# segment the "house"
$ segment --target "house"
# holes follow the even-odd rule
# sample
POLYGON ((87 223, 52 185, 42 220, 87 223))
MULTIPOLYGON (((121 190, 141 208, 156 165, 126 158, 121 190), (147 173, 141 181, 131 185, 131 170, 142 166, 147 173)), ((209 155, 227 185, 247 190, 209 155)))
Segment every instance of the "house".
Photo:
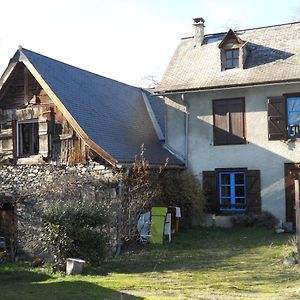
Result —
POLYGON ((145 90, 128 85, 69 65, 20 47, 10 61, 0 80, 0 236, 4 236, 12 259, 16 253, 28 253, 29 243, 38 239, 41 234, 39 214, 42 207, 54 197, 72 197, 77 199, 91 197, 101 200, 105 188, 96 189, 92 182, 118 181, 112 172, 113 168, 129 168, 140 153, 142 143, 146 149, 144 156, 152 166, 160 166, 168 160, 168 168, 181 168, 185 165, 182 159, 171 151, 165 143, 165 106, 162 99, 145 90), (76 187, 76 192, 71 192, 71 187, 76 187), (70 189, 70 193, 64 193, 70 189), (71 178, 72 182, 66 181, 71 178))
POLYGON ((294 180, 291 172, 300 168, 300 22, 240 30, 230 30, 226 32, 211 34, 205 34, 204 18, 194 18, 195 36, 182 38, 156 91, 164 97, 167 104, 166 123, 166 142, 173 151, 184 158, 187 166, 202 182, 208 201, 208 210, 217 223, 227 222, 230 216, 237 213, 268 211, 284 222, 295 225, 294 194, 294 180))

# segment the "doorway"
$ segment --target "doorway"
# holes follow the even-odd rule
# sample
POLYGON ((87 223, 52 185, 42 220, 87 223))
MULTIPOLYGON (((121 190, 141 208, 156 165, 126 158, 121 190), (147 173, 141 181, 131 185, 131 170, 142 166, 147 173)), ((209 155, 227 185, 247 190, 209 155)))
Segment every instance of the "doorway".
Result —
POLYGON ((295 184, 293 174, 294 170, 300 172, 300 163, 285 163, 285 183, 286 203, 286 220, 287 222, 291 222, 293 224, 293 228, 295 229, 296 221, 295 197, 295 184))
POLYGON ((4 202, 1 196, 0 197, 0 235, 2 241, 4 237, 5 245, 5 250, 8 257, 11 261, 15 261, 16 247, 16 221, 15 206, 11 198, 9 202, 8 202, 6 198, 4 202))

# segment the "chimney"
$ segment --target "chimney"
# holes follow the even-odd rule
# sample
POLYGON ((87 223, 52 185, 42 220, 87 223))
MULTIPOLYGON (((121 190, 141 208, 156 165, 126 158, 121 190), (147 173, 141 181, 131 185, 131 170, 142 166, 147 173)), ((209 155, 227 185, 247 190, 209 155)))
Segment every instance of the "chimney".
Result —
POLYGON ((205 20, 204 19, 200 17, 201 18, 193 18, 194 22, 195 29, 194 40, 194 45, 202 45, 202 44, 204 37, 204 24, 205 20))

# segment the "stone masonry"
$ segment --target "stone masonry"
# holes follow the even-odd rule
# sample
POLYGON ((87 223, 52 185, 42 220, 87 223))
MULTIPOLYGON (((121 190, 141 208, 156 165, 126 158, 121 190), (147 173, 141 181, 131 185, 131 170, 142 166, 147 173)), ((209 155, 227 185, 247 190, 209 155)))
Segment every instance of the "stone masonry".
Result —
MULTIPOLYGON (((112 209, 112 217, 116 212, 118 205, 117 189, 120 178, 112 169, 94 162, 90 162, 85 165, 80 164, 74 165, 64 165, 58 166, 50 164, 38 165, 4 165, 0 166, 0 203, 1 201, 1 194, 3 199, 12 198, 15 204, 16 209, 17 229, 17 256, 21 257, 25 257, 37 255, 41 254, 41 249, 35 249, 36 241, 42 236, 41 217, 41 212, 49 203, 55 199, 63 200, 66 199, 97 199, 100 201, 110 199, 108 209, 112 209)), ((109 229, 110 231, 112 248, 116 248, 116 225, 113 220, 109 229)))

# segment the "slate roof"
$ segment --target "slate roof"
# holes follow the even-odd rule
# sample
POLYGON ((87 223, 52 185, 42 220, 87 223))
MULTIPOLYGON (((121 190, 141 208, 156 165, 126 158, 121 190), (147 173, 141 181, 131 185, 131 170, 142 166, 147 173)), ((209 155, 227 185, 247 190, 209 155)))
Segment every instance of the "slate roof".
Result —
MULTIPOLYGON (((75 67, 39 54, 23 48, 18 54, 24 55, 42 77, 90 139, 115 158, 120 163, 133 163, 135 155, 140 155, 140 148, 141 144, 145 144, 146 151, 145 156, 148 161, 153 164, 163 164, 168 156, 170 160, 170 165, 182 164, 182 162, 164 148, 158 139, 147 111, 142 95, 143 90, 81 69, 75 67)), ((155 103, 155 98, 152 96, 151 102, 155 103)))
POLYGON ((258 28, 234 31, 242 40, 247 42, 246 46, 248 51, 247 59, 245 63, 244 69, 233 69, 221 71, 220 52, 218 46, 226 33, 222 33, 206 35, 203 44, 194 46, 193 37, 182 39, 172 58, 159 86, 156 91, 161 93, 165 92, 204 89, 245 85, 250 85, 300 80, 300 22, 292 23, 258 28))

